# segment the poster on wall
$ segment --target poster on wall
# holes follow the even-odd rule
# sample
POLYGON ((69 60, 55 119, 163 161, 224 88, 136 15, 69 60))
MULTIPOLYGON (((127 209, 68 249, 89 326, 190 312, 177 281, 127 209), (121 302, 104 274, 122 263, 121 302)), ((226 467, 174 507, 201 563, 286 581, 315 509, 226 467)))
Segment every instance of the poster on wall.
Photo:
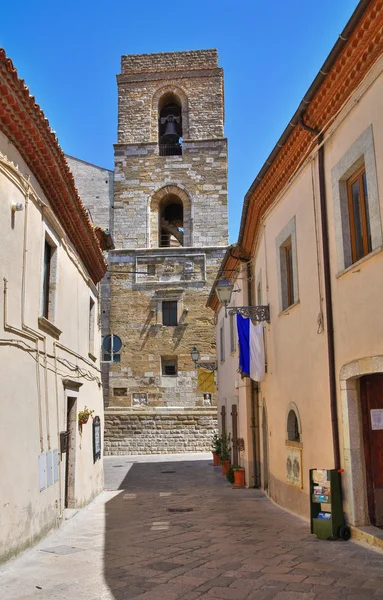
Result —
POLYGON ((370 410, 371 416, 371 429, 374 430, 383 430, 383 409, 372 409, 370 410))
POLYGON ((93 420, 93 456, 94 462, 95 462, 101 458, 101 424, 100 419, 97 415, 93 420))
POLYGON ((288 483, 297 487, 302 488, 302 449, 300 448, 287 446, 286 449, 287 454, 286 459, 286 477, 288 483))

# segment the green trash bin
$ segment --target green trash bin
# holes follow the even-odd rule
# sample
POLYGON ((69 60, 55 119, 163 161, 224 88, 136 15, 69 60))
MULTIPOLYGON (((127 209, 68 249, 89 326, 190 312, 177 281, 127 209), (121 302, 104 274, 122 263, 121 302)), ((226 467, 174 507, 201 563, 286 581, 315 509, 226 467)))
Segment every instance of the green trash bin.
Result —
POLYGON ((319 539, 328 540, 334 540, 340 538, 344 540, 350 539, 351 535, 350 528, 346 525, 343 510, 340 473, 337 469, 310 469, 310 513, 311 533, 315 534, 319 539))

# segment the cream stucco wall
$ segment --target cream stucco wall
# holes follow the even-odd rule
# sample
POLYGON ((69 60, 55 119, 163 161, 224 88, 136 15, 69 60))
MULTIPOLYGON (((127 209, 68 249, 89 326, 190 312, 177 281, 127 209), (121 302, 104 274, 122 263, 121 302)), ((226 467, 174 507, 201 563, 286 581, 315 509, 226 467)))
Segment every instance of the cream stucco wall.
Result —
MULTIPOLYGON (((0 340, 0 376, 2 395, 0 406, 0 498, 0 561, 5 560, 33 543, 60 523, 65 505, 65 484, 66 454, 58 455, 58 479, 48 486, 47 473, 39 478, 39 461, 47 469, 47 460, 59 447, 59 432, 67 429, 67 397, 76 398, 75 415, 87 405, 104 421, 99 366, 98 294, 76 252, 49 207, 49 202, 21 157, 4 135, 0 133, 0 220, 3 226, 0 247, 0 263, 5 292, 0 298, 1 331, 0 340), (61 331, 42 329, 38 322, 42 312, 42 274, 45 231, 57 244, 57 271, 53 325, 61 331), (94 340, 93 358, 89 357, 89 310, 90 296, 95 303, 94 340), (14 202, 21 203, 23 210, 12 213, 11 207, 14 202), (45 489, 40 491, 40 480, 45 482, 45 489)), ((93 462, 92 421, 79 429, 76 424, 73 433, 72 484, 68 506, 81 507, 101 491, 103 484, 102 461, 93 462)))
MULTIPOLYGON (((217 314, 216 341, 218 365, 217 381, 218 385, 218 418, 220 434, 222 431, 222 405, 226 411, 226 429, 227 433, 233 434, 232 421, 232 406, 237 405, 237 435, 245 440, 245 450, 238 455, 238 463, 245 468, 246 486, 253 487, 255 482, 254 478, 253 447, 251 422, 252 414, 251 407, 250 382, 248 377, 242 377, 238 371, 239 365, 239 350, 235 316, 234 315, 235 338, 235 350, 231 352, 230 321, 230 316, 225 317, 225 309, 221 306, 217 314), (224 324, 225 360, 221 362, 220 343, 220 326, 224 324)), ((228 309, 235 307, 247 305, 248 280, 246 271, 246 267, 242 267, 235 280, 234 291, 231 302, 228 309)))
MULTIPOLYGON (((260 457, 263 485, 276 502, 305 517, 309 515, 308 481, 310 468, 334 468, 334 462, 330 402, 326 318, 324 303, 324 283, 321 238, 317 148, 315 149, 263 217, 254 254, 251 259, 253 304, 257 303, 257 282, 262 281, 262 303, 270 305, 270 324, 265 324, 267 372, 265 380, 259 384, 258 410, 260 429, 260 457), (278 262, 279 246, 286 231, 291 233, 295 229, 296 268, 294 305, 282 312, 280 286, 281 274, 278 262), (289 447, 286 443, 288 412, 293 407, 298 416, 300 439, 302 486, 287 483, 286 460, 289 447), (267 414, 267 427, 261 427, 267 414)), ((375 238, 381 238, 383 207, 383 77, 382 73, 383 59, 379 59, 334 121, 325 136, 324 152, 330 251, 332 298, 335 335, 335 366, 337 381, 337 397, 344 503, 345 515, 351 524, 368 524, 358 378, 364 374, 383 372, 383 318, 381 308, 383 293, 383 247, 377 246, 368 256, 341 272, 339 252, 343 252, 336 202, 334 176, 345 157, 354 156, 355 160, 363 160, 363 141, 372 133, 379 211, 371 215, 375 238)), ((219 374, 219 392, 221 398, 231 396, 238 357, 236 356, 219 374)), ((248 406, 248 394, 239 390, 240 412, 245 420, 240 427, 249 436, 248 421, 252 413, 241 408, 248 406)), ((219 323, 223 313, 221 309, 217 327, 217 345, 219 341, 219 323)), ((249 437, 245 441, 247 447, 252 448, 249 437)))

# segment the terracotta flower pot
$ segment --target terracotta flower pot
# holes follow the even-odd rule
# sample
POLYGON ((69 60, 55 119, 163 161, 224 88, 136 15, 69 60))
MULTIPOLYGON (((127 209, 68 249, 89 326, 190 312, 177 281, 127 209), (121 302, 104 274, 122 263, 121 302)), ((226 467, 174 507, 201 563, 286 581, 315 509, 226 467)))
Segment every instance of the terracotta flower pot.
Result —
POLYGON ((234 473, 234 482, 233 487, 245 487, 245 469, 243 468, 235 468, 233 469, 234 473))
POLYGON ((218 452, 212 452, 213 456, 213 466, 219 466, 220 464, 220 456, 218 452))
POLYGON ((226 461, 222 461, 221 465, 222 471, 222 475, 226 476, 226 474, 231 464, 231 461, 229 460, 224 460, 226 461))

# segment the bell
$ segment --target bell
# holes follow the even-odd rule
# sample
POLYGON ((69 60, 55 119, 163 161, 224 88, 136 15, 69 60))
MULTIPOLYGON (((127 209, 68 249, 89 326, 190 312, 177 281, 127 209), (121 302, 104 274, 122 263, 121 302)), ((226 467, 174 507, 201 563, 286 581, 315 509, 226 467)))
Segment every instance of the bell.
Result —
POLYGON ((167 144, 177 144, 179 140, 179 134, 177 133, 175 119, 173 115, 167 115, 166 120, 165 131, 161 139, 162 143, 167 144))

